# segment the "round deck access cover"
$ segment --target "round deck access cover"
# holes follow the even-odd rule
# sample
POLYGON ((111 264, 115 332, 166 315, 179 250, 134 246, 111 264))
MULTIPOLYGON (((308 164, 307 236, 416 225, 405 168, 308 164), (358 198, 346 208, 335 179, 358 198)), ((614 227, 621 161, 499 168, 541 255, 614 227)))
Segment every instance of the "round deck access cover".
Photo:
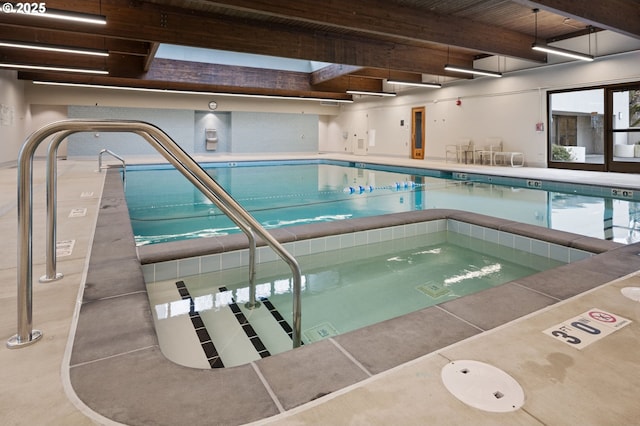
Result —
POLYGON ((621 288, 621 293, 626 297, 632 300, 636 301, 640 301, 640 287, 626 287, 622 289, 621 288))
POLYGON ((459 360, 450 362, 442 369, 441 378, 446 388, 456 397, 463 402, 475 408, 492 412, 510 412, 521 408, 524 403, 524 391, 517 381, 505 372, 491 365, 482 362, 470 360, 459 360))

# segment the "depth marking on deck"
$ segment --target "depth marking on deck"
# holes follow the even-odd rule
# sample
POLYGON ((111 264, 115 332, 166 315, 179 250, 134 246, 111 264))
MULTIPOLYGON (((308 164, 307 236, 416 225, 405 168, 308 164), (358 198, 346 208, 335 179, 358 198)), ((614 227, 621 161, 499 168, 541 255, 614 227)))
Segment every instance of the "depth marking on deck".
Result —
POLYGON ((87 212, 87 209, 85 208, 75 208, 71 210, 68 217, 71 218, 78 217, 82 217, 86 216, 87 212))
POLYGON ((65 240, 61 241, 57 241, 56 246, 56 256, 59 257, 70 256, 72 253, 76 240, 65 240))
POLYGON ((543 333, 562 341, 579 350, 609 335, 631 323, 632 321, 615 314, 596 308, 592 309, 543 331, 543 333))
POLYGON ((92 197, 94 194, 94 192, 82 192, 80 196, 83 198, 92 197))

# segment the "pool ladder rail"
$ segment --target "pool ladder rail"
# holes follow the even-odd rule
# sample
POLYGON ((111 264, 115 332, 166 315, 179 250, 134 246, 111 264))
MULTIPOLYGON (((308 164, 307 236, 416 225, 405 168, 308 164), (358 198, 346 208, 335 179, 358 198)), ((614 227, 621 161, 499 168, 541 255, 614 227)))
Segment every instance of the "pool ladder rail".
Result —
POLYGON ((105 153, 116 159, 120 161, 122 169, 122 176, 123 184, 126 189, 126 163, 125 159, 111 151, 107 149, 103 149, 99 152, 98 159, 98 173, 101 173, 103 169, 107 169, 111 166, 107 165, 103 166, 103 157, 105 153))
MULTIPOLYGON (((33 159, 36 149, 46 138, 53 136, 48 148, 47 159, 47 228, 46 243, 47 249, 46 274, 41 280, 52 281, 62 278, 62 274, 56 272, 56 169, 57 149, 61 142, 71 134, 82 132, 126 132, 138 134, 144 139, 206 196, 244 232, 249 241, 249 270, 250 300, 247 305, 250 309, 258 306, 255 288, 255 266, 256 234, 291 268, 293 284, 293 330, 292 339, 294 348, 301 346, 301 290, 302 276, 298 261, 241 206, 191 157, 161 129, 149 123, 137 121, 95 120, 65 120, 46 125, 33 133, 25 140, 18 157, 18 202, 17 321, 17 334, 7 340, 7 348, 20 348, 34 343, 41 339, 43 332, 32 328, 32 233, 33 159)), ((101 167, 102 151, 99 156, 99 171, 101 167)), ((107 149, 103 151, 120 159, 107 149)))

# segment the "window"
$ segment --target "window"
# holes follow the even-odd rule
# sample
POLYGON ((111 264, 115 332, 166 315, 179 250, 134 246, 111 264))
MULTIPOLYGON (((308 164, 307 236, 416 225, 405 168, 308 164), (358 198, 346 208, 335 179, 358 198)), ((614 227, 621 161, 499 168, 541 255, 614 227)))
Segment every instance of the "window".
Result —
POLYGON ((629 172, 640 173, 640 83, 553 92, 549 92, 548 97, 549 130, 548 139, 548 167, 604 171, 629 172))
POLYGON ((604 164, 604 89, 592 89, 557 93, 552 93, 549 98, 550 120, 550 162, 604 164))

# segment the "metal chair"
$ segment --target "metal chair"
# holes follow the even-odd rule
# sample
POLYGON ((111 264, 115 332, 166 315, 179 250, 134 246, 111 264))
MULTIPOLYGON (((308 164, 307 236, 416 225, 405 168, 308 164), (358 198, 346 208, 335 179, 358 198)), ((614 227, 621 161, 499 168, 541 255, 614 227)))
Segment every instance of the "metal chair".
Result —
POLYGON ((499 138, 486 138, 486 145, 483 150, 478 150, 478 156, 481 164, 485 164, 485 159, 488 158, 489 160, 489 165, 495 165, 495 152, 503 152, 503 141, 499 138))
POLYGON ((463 155, 471 146, 472 149, 472 143, 470 139, 462 138, 464 139, 460 139, 458 144, 452 144, 446 145, 445 162, 448 162, 450 155, 454 156, 456 162, 461 163, 463 155))

